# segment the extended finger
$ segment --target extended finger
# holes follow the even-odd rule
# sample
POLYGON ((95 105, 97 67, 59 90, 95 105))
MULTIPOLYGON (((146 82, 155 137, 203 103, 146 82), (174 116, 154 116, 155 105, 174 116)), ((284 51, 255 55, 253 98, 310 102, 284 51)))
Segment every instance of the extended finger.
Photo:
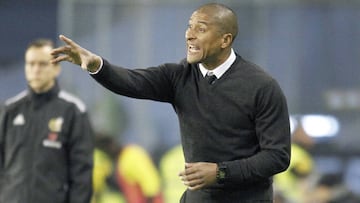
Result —
POLYGON ((70 46, 76 48, 74 47, 79 47, 79 45, 69 38, 65 37, 67 36, 61 35, 58 37, 67 44, 70 45, 70 46))
POLYGON ((71 60, 69 56, 67 55, 60 55, 56 57, 51 60, 51 63, 55 64, 60 62, 63 61, 67 61, 71 62, 71 60))
POLYGON ((51 54, 52 55, 56 55, 54 56, 61 54, 67 54, 71 52, 71 48, 68 44, 67 46, 63 46, 56 48, 52 49, 51 54))

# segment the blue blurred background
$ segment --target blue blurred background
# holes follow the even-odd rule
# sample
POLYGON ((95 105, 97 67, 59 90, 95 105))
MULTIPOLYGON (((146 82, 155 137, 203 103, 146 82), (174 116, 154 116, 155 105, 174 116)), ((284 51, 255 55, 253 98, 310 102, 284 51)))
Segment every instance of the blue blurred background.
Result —
MULTIPOLYGON (((339 130, 334 137, 316 138, 316 145, 312 152, 319 172, 343 172, 347 184, 356 192, 360 193, 360 59, 360 0, 354 0, 225 0, 216 2, 225 3, 237 12, 240 28, 240 33, 234 45, 237 53, 261 66, 278 80, 287 98, 290 113, 294 115, 321 114, 336 116, 339 123, 339 130)), ((26 87, 23 71, 24 62, 23 57, 25 48, 28 42, 36 38, 45 37, 53 39, 60 45, 57 35, 65 34, 86 48, 104 57, 113 63, 133 68, 153 66, 166 62, 177 62, 185 57, 185 44, 184 35, 189 16, 200 5, 211 1, 199 0, 40 0, 33 1, 11 0, 0 0, 0 88, 0 104, 26 87)), ((157 161, 164 151, 180 142, 177 117, 169 104, 127 98, 113 94, 101 87, 79 68, 67 63, 62 63, 63 71, 59 80, 63 88, 80 96, 87 104, 92 121, 97 131, 104 131, 115 136, 124 143, 134 142, 144 146, 157 161)))

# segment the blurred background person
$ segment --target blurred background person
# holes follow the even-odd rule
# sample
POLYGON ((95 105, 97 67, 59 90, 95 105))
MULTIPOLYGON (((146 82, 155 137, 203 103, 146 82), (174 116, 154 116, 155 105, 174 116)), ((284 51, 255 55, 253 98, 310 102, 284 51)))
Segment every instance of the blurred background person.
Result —
POLYGON ((93 194, 91 203, 126 203, 124 197, 120 192, 117 186, 114 188, 114 184, 110 184, 114 181, 111 180, 114 169, 114 164, 112 159, 106 153, 99 149, 95 147, 94 154, 94 158, 93 181, 93 194))
POLYGON ((181 144, 178 144, 166 151, 161 158, 159 165, 161 174, 164 199, 164 202, 171 203, 178 202, 184 192, 186 188, 182 182, 177 174, 184 169, 185 161, 181 144))
POLYGON ((106 153, 110 157, 114 164, 114 177, 118 187, 127 203, 162 203, 163 201, 161 186, 161 181, 159 172, 151 157, 145 149, 138 145, 130 144, 123 145, 117 141, 114 137, 102 133, 98 133, 95 140, 96 148, 106 153))
POLYGON ((274 187, 279 197, 282 196, 284 200, 293 203, 304 203, 306 197, 309 192, 309 188, 312 180, 311 178, 314 172, 314 161, 312 156, 309 151, 314 144, 314 140, 310 136, 306 134, 301 124, 298 124, 295 128, 292 133, 291 154, 290 166, 286 171, 279 174, 275 175, 274 180, 274 187))
POLYGON ((94 136, 84 103, 78 98, 60 89, 57 79, 61 71, 60 65, 50 63, 51 56, 50 52, 53 48, 53 41, 46 39, 38 39, 29 44, 25 53, 25 72, 28 88, 17 95, 7 100, 0 122, 0 171, 3 171, 0 182, 2 182, 0 202, 7 203, 89 203, 92 192, 92 174, 93 160, 92 156, 94 136))
POLYGON ((307 203, 360 203, 360 197, 349 189, 343 181, 343 178, 341 174, 334 173, 330 173, 321 175, 319 179, 316 182, 315 186, 312 190, 307 193, 307 203))

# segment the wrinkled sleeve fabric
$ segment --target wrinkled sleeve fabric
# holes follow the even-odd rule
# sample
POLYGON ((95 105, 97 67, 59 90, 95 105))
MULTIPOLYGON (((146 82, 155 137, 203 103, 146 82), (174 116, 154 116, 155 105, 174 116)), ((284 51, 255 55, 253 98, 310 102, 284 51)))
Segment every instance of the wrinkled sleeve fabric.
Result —
POLYGON ((290 139, 290 126, 286 100, 279 86, 275 80, 272 80, 257 93, 255 104, 256 108, 255 117, 255 129, 260 148, 256 154, 247 158, 238 160, 225 162, 228 167, 228 173, 227 181, 229 184, 233 184, 255 182, 262 182, 262 180, 267 179, 278 173, 286 170, 289 165, 291 152, 290 139))
POLYGON ((110 64, 110 63, 103 59, 103 65, 100 71, 96 74, 90 74, 94 79, 106 88, 113 92, 125 96, 140 99, 146 99, 158 101, 163 102, 169 102, 173 100, 173 88, 171 80, 168 78, 174 77, 174 71, 169 71, 169 65, 162 65, 155 67, 151 67, 144 69, 128 69, 110 64))

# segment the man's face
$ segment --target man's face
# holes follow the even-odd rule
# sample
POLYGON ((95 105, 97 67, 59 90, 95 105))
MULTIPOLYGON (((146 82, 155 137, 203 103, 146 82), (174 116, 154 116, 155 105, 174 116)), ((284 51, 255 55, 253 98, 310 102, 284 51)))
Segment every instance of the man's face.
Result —
POLYGON ((187 61, 190 63, 203 63, 206 67, 210 69, 220 65, 223 59, 221 54, 223 50, 222 46, 223 40, 223 35, 219 32, 219 27, 215 22, 213 17, 205 12, 195 11, 190 18, 188 27, 185 34, 187 45, 187 61))
POLYGON ((54 65, 50 63, 51 57, 50 53, 52 49, 50 46, 45 46, 43 47, 32 47, 27 50, 25 54, 25 74, 27 81, 29 85, 35 92, 39 93, 44 92, 50 89, 54 85, 56 77, 57 77, 60 71, 60 67, 58 65, 54 65))

